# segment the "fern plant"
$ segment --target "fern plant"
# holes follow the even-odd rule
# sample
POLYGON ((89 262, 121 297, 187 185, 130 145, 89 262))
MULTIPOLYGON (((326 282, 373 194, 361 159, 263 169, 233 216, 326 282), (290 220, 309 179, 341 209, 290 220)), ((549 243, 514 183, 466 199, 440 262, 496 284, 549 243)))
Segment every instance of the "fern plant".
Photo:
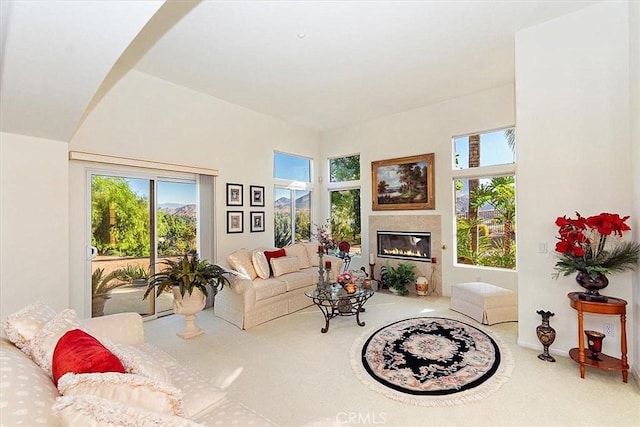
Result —
POLYGON ((187 292, 190 296, 195 288, 198 288, 205 296, 209 296, 209 286, 214 296, 223 288, 225 284, 230 286, 231 284, 227 276, 229 272, 220 266, 209 263, 208 261, 199 259, 197 253, 193 253, 190 258, 187 253, 178 261, 167 259, 160 263, 165 266, 162 270, 150 277, 147 289, 142 299, 144 299, 155 290, 157 297, 167 290, 171 290, 174 286, 179 288, 182 298, 187 292))
POLYGON ((385 266, 382 266, 381 273, 383 283, 396 290, 401 295, 407 295, 408 293, 407 285, 415 281, 416 276, 415 271, 415 265, 410 263, 402 262, 396 266, 392 266, 387 262, 385 266))

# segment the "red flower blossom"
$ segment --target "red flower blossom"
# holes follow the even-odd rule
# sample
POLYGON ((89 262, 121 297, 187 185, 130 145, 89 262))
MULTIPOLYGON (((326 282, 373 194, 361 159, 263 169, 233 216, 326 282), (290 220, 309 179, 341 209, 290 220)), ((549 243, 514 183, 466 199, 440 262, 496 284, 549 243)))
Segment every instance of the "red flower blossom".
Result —
POLYGON ((613 233, 621 237, 623 231, 630 230, 630 227, 624 223, 630 217, 628 216, 621 218, 618 214, 602 213, 598 215, 590 217, 586 220, 589 228, 596 229, 599 234, 607 236, 613 233))
POLYGON ((558 227, 558 241, 554 247, 560 259, 555 266, 556 271, 555 278, 561 272, 567 275, 577 271, 585 271, 591 274, 617 272, 635 268, 640 254, 640 243, 634 242, 619 242, 608 248, 606 244, 608 237, 612 235, 620 239, 624 232, 631 228, 625 223, 629 216, 621 217, 617 214, 603 213, 585 218, 576 212, 577 219, 568 218, 567 216, 557 217, 555 223, 558 227))

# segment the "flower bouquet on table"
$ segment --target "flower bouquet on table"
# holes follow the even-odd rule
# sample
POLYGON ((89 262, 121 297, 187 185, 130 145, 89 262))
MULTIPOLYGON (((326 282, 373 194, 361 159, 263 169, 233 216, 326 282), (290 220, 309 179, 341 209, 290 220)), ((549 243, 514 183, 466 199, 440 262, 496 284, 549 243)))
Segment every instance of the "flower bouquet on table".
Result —
POLYGON ((315 236, 320 244, 324 247, 325 253, 327 253, 331 250, 334 250, 337 246, 337 245, 331 234, 331 229, 330 220, 327 219, 326 223, 324 225, 320 225, 314 224, 316 228, 316 232, 315 236))
POLYGON ((558 241, 554 247, 559 259, 555 264, 553 277, 558 278, 561 273, 565 276, 577 272, 576 280, 579 285, 587 290, 580 297, 585 300, 594 301, 606 301, 606 297, 600 295, 598 291, 608 285, 607 275, 637 269, 640 256, 640 243, 622 240, 623 233, 631 228, 625 223, 629 216, 621 217, 617 214, 603 213, 585 218, 576 212, 577 218, 558 217, 555 223, 559 228, 558 241))
POLYGON ((354 274, 348 271, 337 276, 336 281, 344 288, 346 292, 350 294, 355 293, 357 289, 356 282, 356 278, 354 274))

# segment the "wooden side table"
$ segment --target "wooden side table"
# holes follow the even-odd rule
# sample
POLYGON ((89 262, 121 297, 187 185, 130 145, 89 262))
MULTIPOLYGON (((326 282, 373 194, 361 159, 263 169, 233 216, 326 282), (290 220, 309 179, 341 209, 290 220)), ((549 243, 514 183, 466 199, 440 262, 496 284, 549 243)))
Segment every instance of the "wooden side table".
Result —
POLYGON ((605 302, 600 302, 586 301, 579 298, 580 292, 570 292, 568 296, 572 308, 576 309, 578 318, 578 348, 572 348, 569 353, 570 357, 575 361, 580 364, 580 374, 581 378, 585 377, 586 366, 594 368, 613 371, 621 371, 623 382, 627 384, 629 367, 627 357, 626 316, 626 309, 627 301, 619 298, 611 297, 605 302), (591 350, 585 349, 584 340, 584 336, 583 317, 585 312, 589 313, 607 315, 619 315, 621 327, 621 357, 620 359, 598 352, 598 357, 602 360, 595 360, 591 358, 591 350))

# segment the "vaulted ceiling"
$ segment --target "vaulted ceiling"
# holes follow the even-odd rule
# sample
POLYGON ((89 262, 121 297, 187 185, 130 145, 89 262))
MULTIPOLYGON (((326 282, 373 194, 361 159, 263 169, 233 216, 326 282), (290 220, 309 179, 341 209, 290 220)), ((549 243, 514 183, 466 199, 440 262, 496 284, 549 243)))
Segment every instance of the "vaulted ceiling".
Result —
POLYGON ((92 97, 115 63, 290 122, 321 131, 341 127, 514 82, 514 39, 516 31, 596 3, 592 1, 211 1, 147 1, 143 2, 63 1, 34 2, 2 0, 2 49, 0 123, 2 130, 68 141, 76 130, 92 97))

